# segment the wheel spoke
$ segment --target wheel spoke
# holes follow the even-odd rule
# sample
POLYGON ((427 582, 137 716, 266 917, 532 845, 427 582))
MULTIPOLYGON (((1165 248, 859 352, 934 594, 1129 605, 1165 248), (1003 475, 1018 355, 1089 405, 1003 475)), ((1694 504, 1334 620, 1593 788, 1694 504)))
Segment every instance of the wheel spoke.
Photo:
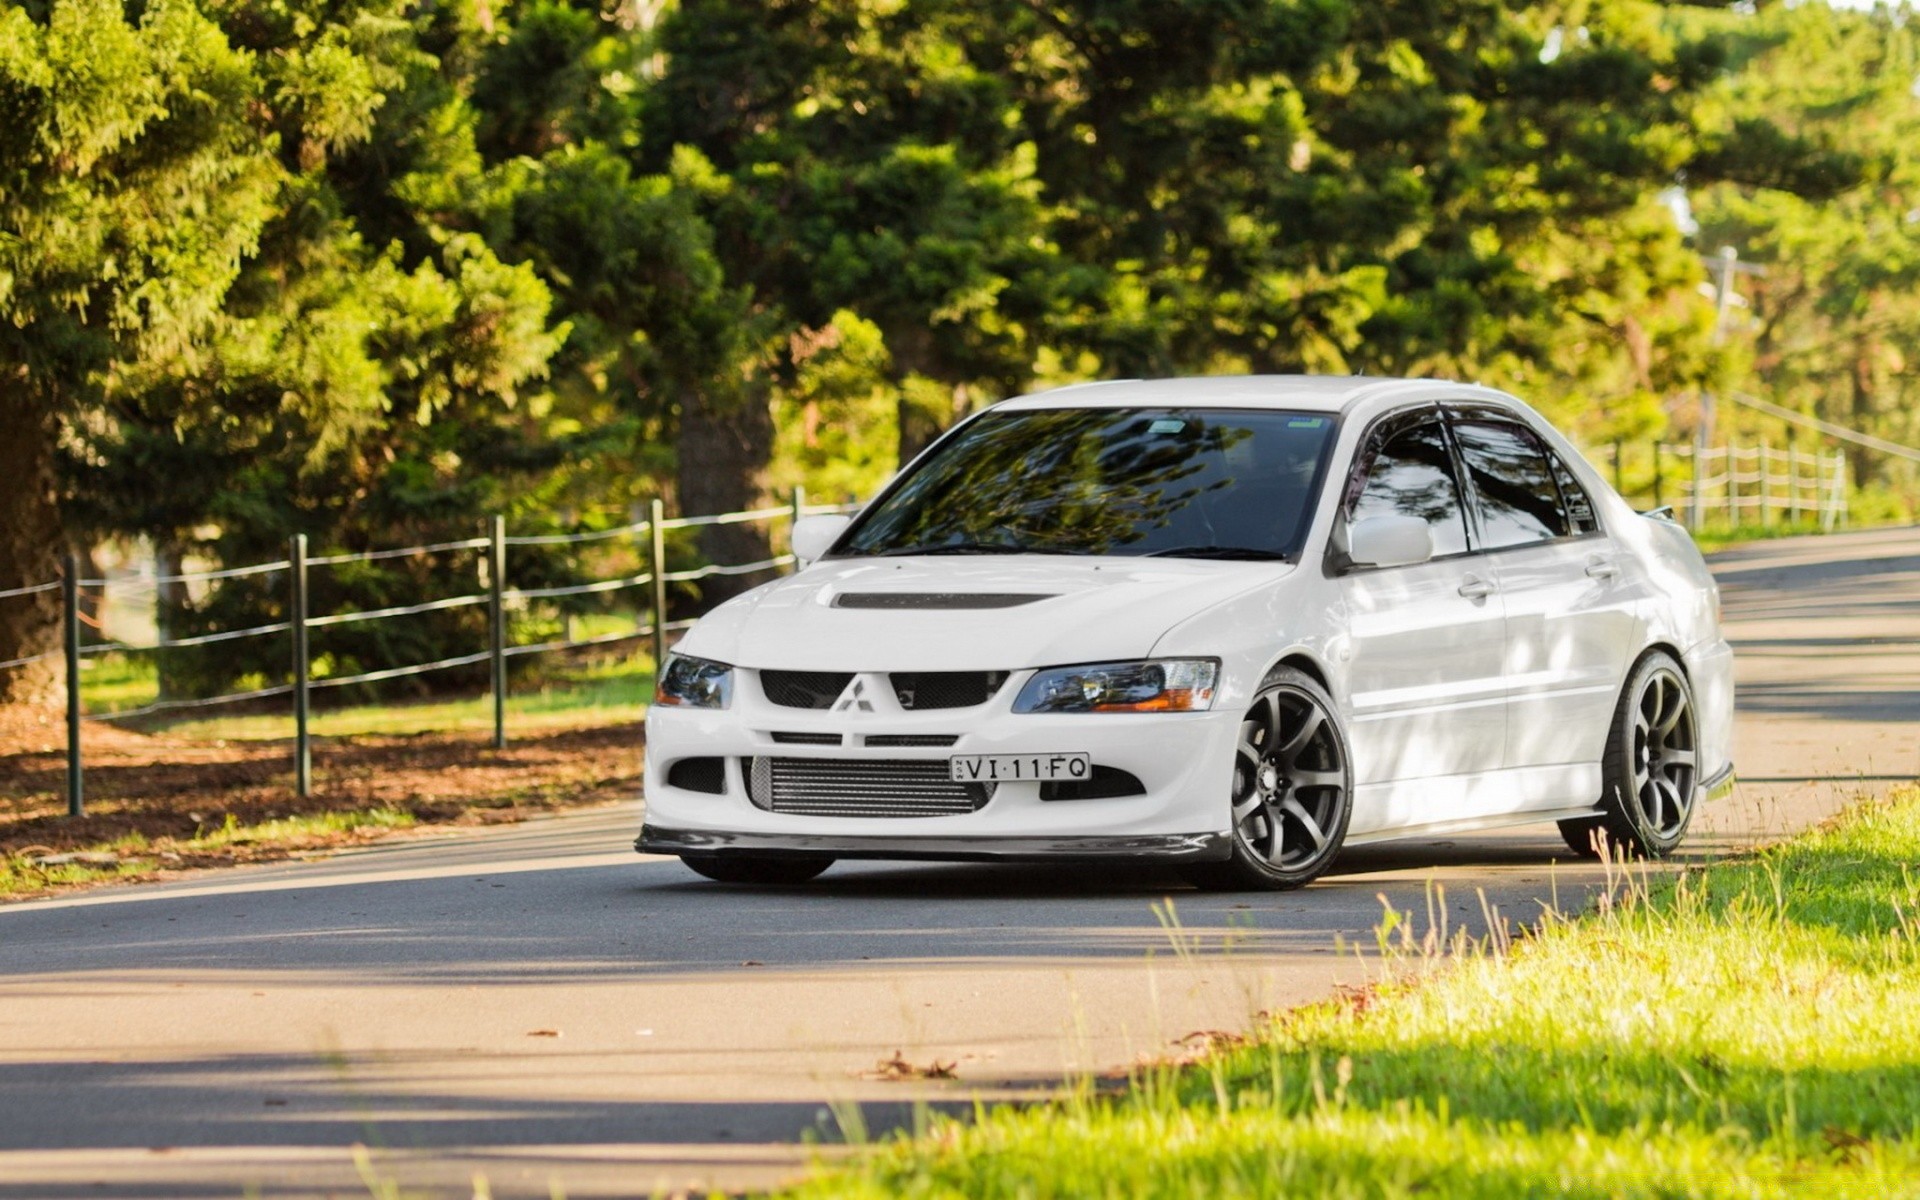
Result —
MULTIPOLYGON (((1674 820, 1676 824, 1686 811, 1678 789, 1672 781, 1662 778, 1655 781, 1656 794, 1671 803, 1674 820)), ((1664 832, 1666 828, 1666 821, 1656 821, 1656 827, 1664 832)))
POLYGON ((1310 788, 1339 787, 1344 786, 1345 780, 1343 773, 1339 771, 1294 770, 1287 774, 1295 790, 1310 788))
POLYGON ((1696 763, 1696 755, 1692 750, 1680 749, 1667 749, 1662 751, 1660 758, 1663 767, 1678 767, 1693 768, 1696 763))
POLYGON ((1260 745, 1264 748, 1270 750, 1277 744, 1281 731, 1282 715, 1277 694, 1270 692, 1261 697, 1255 708, 1255 719, 1260 726, 1263 735, 1260 740, 1260 745))
POLYGON ((1284 811, 1298 820, 1314 843, 1316 850, 1323 849, 1327 844, 1327 836, 1312 815, 1296 799, 1289 797, 1282 805, 1284 811))
POLYGON ((1672 694, 1673 702, 1669 709, 1657 723, 1657 729, 1663 739, 1672 733, 1686 715, 1686 706, 1683 696, 1675 687, 1672 694))
POLYGON ((1282 865, 1285 852, 1284 824, 1280 818, 1280 813, 1271 806, 1267 806, 1264 814, 1272 836, 1264 855, 1270 863, 1277 866, 1282 865))
POLYGON ((1665 806, 1665 797, 1658 780, 1649 779, 1646 783, 1642 784, 1639 793, 1642 798, 1643 811, 1656 830, 1664 828, 1666 823, 1664 814, 1665 806))
POLYGON ((1232 817, 1235 827, 1239 826, 1261 808, 1263 802, 1257 790, 1250 789, 1248 795, 1234 804, 1232 811, 1232 817))
POLYGON ((1278 756, 1290 769, 1307 748, 1321 728, 1324 718, 1317 706, 1309 705, 1305 711, 1300 728, 1279 747, 1278 756))

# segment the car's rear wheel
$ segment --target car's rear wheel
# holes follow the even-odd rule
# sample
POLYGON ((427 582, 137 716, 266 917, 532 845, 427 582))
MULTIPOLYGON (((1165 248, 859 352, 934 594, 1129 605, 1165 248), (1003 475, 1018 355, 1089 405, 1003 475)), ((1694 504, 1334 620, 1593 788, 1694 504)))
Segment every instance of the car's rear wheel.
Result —
POLYGON ((724 883, 766 885, 793 885, 812 880, 835 862, 831 857, 815 855, 796 856, 708 855, 681 855, 682 862, 695 872, 709 879, 724 883))
POLYGON ((1603 791, 1600 816, 1560 822, 1560 829, 1569 846, 1582 855, 1597 856, 1597 833, 1617 851, 1650 858, 1666 857, 1679 845, 1693 817, 1698 777, 1697 721, 1692 690, 1678 663, 1668 654, 1656 651, 1645 656, 1630 675, 1615 712, 1603 758, 1603 791))
POLYGON ((1270 674, 1243 717, 1235 753, 1231 795, 1232 857, 1224 862, 1197 865, 1188 872, 1197 886, 1224 890, 1300 888, 1322 874, 1336 857, 1346 833, 1351 810, 1352 778, 1348 742, 1331 698, 1313 678, 1294 668, 1281 667, 1270 674))

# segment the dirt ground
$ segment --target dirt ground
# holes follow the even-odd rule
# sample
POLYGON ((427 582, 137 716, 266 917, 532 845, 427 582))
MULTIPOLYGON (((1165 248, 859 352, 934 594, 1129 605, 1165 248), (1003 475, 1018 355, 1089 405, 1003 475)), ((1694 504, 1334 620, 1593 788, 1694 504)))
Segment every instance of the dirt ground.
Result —
POLYGON ((274 860, 392 834, 389 828, 246 839, 206 846, 195 835, 231 824, 244 827, 310 814, 398 810, 422 825, 506 823, 540 812, 617 801, 638 794, 642 759, 642 727, 637 723, 544 732, 513 738, 505 749, 494 750, 483 732, 317 738, 313 742, 313 794, 303 800, 293 793, 292 742, 288 741, 202 741, 130 731, 90 721, 83 730, 86 817, 66 817, 65 728, 55 720, 0 711, 0 856, 19 860, 91 849, 137 835, 164 852, 140 879, 189 868, 274 860))

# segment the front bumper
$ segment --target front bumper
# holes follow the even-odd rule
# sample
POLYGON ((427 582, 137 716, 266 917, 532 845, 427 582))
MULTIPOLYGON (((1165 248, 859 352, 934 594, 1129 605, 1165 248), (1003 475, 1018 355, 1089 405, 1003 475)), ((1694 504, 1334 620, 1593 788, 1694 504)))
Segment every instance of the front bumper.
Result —
POLYGON ((645 854, 745 855, 779 857, 827 855, 839 859, 875 859, 1000 862, 1158 858, 1187 862, 1222 861, 1231 856, 1231 840, 1227 833, 1128 837, 1045 837, 965 838, 726 833, 669 829, 646 824, 635 842, 636 851, 645 854))
POLYGON ((988 702, 971 708, 842 712, 772 705, 751 672, 742 672, 729 710, 653 707, 647 717, 645 829, 636 848, 649 853, 775 852, 830 853, 842 857, 920 857, 943 860, 1158 855, 1191 858, 1228 832, 1232 765, 1240 724, 1237 711, 1165 714, 1014 714, 1010 708, 1027 672, 1016 672, 988 702), (945 761, 952 755, 1039 755, 1086 752, 1094 764, 1130 773, 1144 790, 1108 798, 1044 799, 1038 783, 1002 783, 982 808, 969 812, 903 816, 826 816, 762 809, 749 796, 747 765, 757 757, 854 761, 945 761), (722 760, 723 792, 692 790, 668 782, 676 764, 691 757, 722 760), (952 738, 952 744, 935 747, 871 744, 903 736, 952 738), (797 744, 793 736, 834 738, 836 745, 797 744))

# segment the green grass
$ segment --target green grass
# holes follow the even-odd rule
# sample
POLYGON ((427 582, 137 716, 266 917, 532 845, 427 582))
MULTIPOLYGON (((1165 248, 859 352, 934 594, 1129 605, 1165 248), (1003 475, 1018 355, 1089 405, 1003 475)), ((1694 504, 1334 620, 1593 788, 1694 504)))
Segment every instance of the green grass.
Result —
MULTIPOLYGON (((654 686, 652 657, 639 655, 627 659, 588 664, 547 664, 539 676, 516 680, 510 687, 506 709, 509 733, 636 721, 643 717, 654 686)), ((443 699, 391 702, 315 709, 310 728, 316 736, 399 735, 438 731, 491 730, 493 704, 487 695, 443 699)), ((198 739, 269 740, 293 737, 294 725, 290 711, 244 712, 224 716, 216 706, 181 717, 140 718, 139 728, 198 739)), ((152 701, 157 687, 152 665, 142 656, 104 655, 87 672, 82 686, 87 712, 97 714, 123 711, 152 701)), ((288 710, 291 702, 276 700, 267 703, 288 710)), ((326 692, 316 692, 317 702, 325 703, 326 692)))
POLYGON ((288 848, 330 844, 368 832, 403 829, 415 825, 414 815, 391 807, 366 810, 301 814, 249 824, 238 823, 230 814, 222 824, 208 826, 189 838, 148 838, 138 833, 85 848, 89 852, 115 854, 120 861, 109 864, 74 863, 48 866, 34 865, 31 854, 0 855, 0 896, 30 893, 50 888, 137 876, 197 855, 215 855, 241 847, 288 848))
MULTIPOLYGON (((1789 524, 1783 520, 1775 524, 1709 525, 1692 536, 1704 554, 1752 542, 1820 534, 1823 530, 1817 521, 1789 524)), ((1680 512, 1677 517, 1684 523, 1686 513, 1680 512)), ((1859 528, 1857 524, 1847 528, 1859 528)))
MULTIPOLYGON (((926 1134, 877 1146, 841 1169, 823 1168, 791 1197, 1342 1196, 1920 1196, 1920 869, 1920 791, 1742 861, 1623 891, 1587 918, 1551 921, 1504 953, 1455 940, 1446 971, 1367 997, 1288 1013, 1250 1043, 1187 1068, 1145 1072, 1121 1098, 1104 1100, 1084 1091, 1054 1105, 989 1111, 973 1122, 936 1121, 926 1134)), ((1406 969, 1432 967, 1406 915, 1390 914, 1381 927, 1406 969)))

